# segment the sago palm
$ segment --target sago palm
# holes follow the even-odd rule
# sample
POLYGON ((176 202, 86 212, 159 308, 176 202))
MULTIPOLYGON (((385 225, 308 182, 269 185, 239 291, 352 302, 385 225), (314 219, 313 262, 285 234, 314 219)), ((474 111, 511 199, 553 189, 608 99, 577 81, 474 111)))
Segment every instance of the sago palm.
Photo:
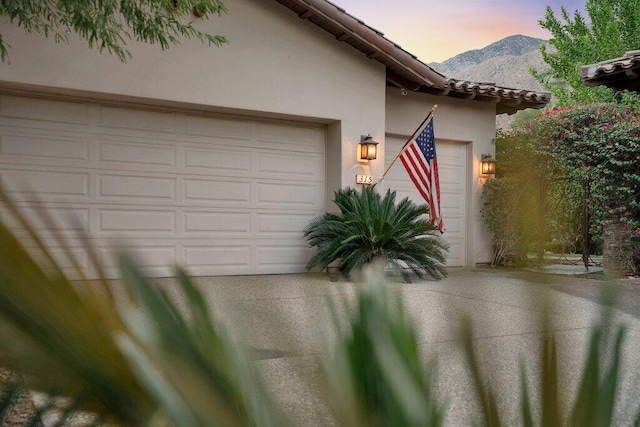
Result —
POLYGON ((348 275, 377 258, 382 258, 397 271, 403 272, 407 269, 415 273, 418 277, 423 278, 426 273, 437 279, 446 276, 445 263, 449 246, 440 236, 438 230, 424 216, 429 213, 428 205, 416 205, 406 197, 396 204, 396 191, 387 190, 383 198, 371 185, 360 192, 351 188, 342 189, 334 193, 336 206, 340 209, 340 213, 326 213, 314 219, 304 230, 304 235, 311 246, 318 250, 307 265, 308 269, 318 268, 323 269, 334 263, 342 274, 348 275))

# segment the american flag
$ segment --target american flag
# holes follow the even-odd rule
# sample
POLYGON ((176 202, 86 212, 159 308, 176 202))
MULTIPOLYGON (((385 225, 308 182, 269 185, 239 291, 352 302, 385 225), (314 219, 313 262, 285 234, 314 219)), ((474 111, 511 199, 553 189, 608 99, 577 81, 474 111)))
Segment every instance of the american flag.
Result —
POLYGON ((433 116, 431 116, 422 129, 405 147, 400 154, 400 159, 417 189, 429 206, 431 222, 443 233, 444 230, 440 207, 440 189, 433 123, 433 116))

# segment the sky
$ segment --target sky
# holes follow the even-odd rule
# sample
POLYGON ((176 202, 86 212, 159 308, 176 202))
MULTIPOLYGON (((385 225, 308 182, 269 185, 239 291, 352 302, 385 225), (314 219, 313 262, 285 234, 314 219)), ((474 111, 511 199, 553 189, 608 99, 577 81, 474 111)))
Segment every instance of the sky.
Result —
POLYGON ((546 39, 550 37, 549 33, 538 26, 538 20, 544 18, 546 6, 550 5, 558 17, 561 5, 565 7, 571 14, 578 9, 584 16, 585 0, 330 0, 335 4, 341 7, 370 26, 384 33, 387 38, 398 44, 425 62, 440 62, 468 50, 482 48, 509 35, 521 34, 546 39))

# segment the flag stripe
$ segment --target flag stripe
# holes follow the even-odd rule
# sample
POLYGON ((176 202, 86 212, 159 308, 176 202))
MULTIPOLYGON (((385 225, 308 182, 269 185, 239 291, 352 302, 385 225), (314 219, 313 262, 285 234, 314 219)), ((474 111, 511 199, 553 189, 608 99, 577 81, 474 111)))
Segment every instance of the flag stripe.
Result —
POLYGON ((417 161, 414 156, 416 153, 409 149, 406 153, 406 155, 408 162, 408 167, 412 170, 408 173, 412 176, 412 180, 419 182, 419 185, 423 188, 425 200, 428 200, 430 197, 430 178, 425 174, 423 169, 421 169, 417 161))
POLYGON ((412 151, 416 159, 419 163, 421 167, 420 171, 424 171, 425 174, 427 179, 427 183, 431 181, 431 169, 429 163, 425 164, 425 160, 423 156, 421 154, 417 145, 418 144, 412 143, 412 151))
POLYGON ((440 217, 440 185, 438 167, 437 160, 435 157, 433 160, 433 178, 432 187, 435 187, 436 195, 433 199, 433 203, 436 208, 435 211, 438 215, 440 217))
MULTIPOLYGON (((416 180, 418 181, 424 190, 427 194, 427 196, 422 196, 427 200, 430 196, 430 177, 424 173, 424 169, 420 167, 419 156, 415 147, 408 148, 403 155, 406 155, 406 159, 409 164, 404 166, 405 168, 410 167, 412 171, 408 173, 411 175, 415 185, 417 185, 416 180)), ((414 143, 410 144, 414 145, 414 143)))
MULTIPOLYGON (((417 180, 413 173, 409 173, 409 176, 411 180, 412 180, 418 191, 425 200, 428 200, 430 197, 425 187, 424 188, 421 182, 417 180)), ((405 168, 409 169, 409 166, 407 164, 407 159, 406 161, 404 157, 400 157, 401 161, 405 166, 405 168)))

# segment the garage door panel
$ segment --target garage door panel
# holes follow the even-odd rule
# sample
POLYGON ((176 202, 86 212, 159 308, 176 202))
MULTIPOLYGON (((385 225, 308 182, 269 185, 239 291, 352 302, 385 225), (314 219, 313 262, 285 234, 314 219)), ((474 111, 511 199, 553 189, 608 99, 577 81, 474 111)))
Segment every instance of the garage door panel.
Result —
MULTIPOLYGON (((50 253, 64 274, 68 275, 73 279, 79 279, 79 277, 75 276, 76 270, 74 264, 78 266, 85 275, 90 271, 91 263, 89 256, 84 249, 85 248, 78 247, 74 248, 69 248, 67 251, 60 248, 51 248, 50 253), (69 252, 73 258, 73 260, 69 258, 69 252)), ((48 265, 48 260, 41 259, 37 252, 33 252, 34 258, 42 265, 48 265)))
MULTIPOLYGON (((418 194, 417 190, 415 190, 415 187, 411 181, 410 181, 408 176, 404 176, 403 179, 394 179, 388 178, 391 173, 390 173, 385 177, 384 182, 388 188, 392 188, 394 190, 399 193, 401 191, 413 193, 418 194)), ((401 170, 404 171, 404 169, 401 170)))
POLYGON ((133 110, 126 108, 119 108, 107 106, 99 106, 98 121, 98 126, 121 128, 136 130, 143 130, 161 132, 174 132, 176 129, 176 119, 174 113, 140 110, 133 110))
MULTIPOLYGON (((450 265, 449 259, 456 260, 464 259, 465 257, 464 250, 465 252, 465 247, 464 242, 462 238, 454 238, 450 237, 445 239, 450 246, 447 259, 447 265, 450 265)), ((454 266, 459 266, 458 264, 454 266)))
POLYGON ((322 209, 322 205, 323 201, 318 199, 317 194, 318 186, 313 184, 306 185, 302 184, 272 183, 261 182, 257 184, 257 203, 258 207, 271 208, 287 208, 307 210, 312 210, 316 211, 322 209))
POLYGON ((440 181, 440 188, 450 190, 458 189, 464 185, 465 175, 459 171, 461 171, 460 167, 444 166, 438 162, 438 173, 440 181))
POLYGON ((464 215, 466 207, 466 201, 464 198, 464 193, 459 191, 445 192, 441 191, 441 210, 443 209, 447 211, 447 216, 464 215))
POLYGON ((212 141, 225 145, 237 143, 238 140, 251 141, 252 128, 248 125, 246 121, 217 118, 213 119, 208 117, 185 115, 185 128, 184 133, 188 135, 194 135, 218 137, 212 141), (212 126, 212 120, 215 120, 215 126, 212 126))
POLYGON ((281 179, 295 181, 322 181, 324 174, 324 167, 323 156, 318 154, 314 155, 307 155, 289 152, 278 155, 267 152, 256 152, 258 163, 257 177, 264 178, 281 179))
POLYGON ((134 237, 143 236, 166 237, 177 237, 177 215, 174 210, 144 209, 122 209, 100 208, 97 211, 97 236, 129 236, 134 237))
MULTIPOLYGON (((95 276, 92 271, 92 262, 90 256, 80 241, 70 241, 66 248, 56 247, 56 241, 52 238, 48 237, 42 239, 43 244, 48 246, 48 254, 55 260, 57 265, 65 275, 72 279, 78 279, 82 278, 75 272, 77 271, 74 265, 77 265, 85 276, 95 276), (70 253, 72 258, 68 257, 70 253)), ((19 238, 18 240, 29 255, 38 263, 42 266, 45 272, 53 274, 57 274, 57 270, 50 268, 50 261, 49 259, 32 240, 19 238)))
POLYGON ((183 214, 183 228, 185 237, 208 237, 212 238, 221 237, 249 237, 251 234, 251 213, 246 211, 229 211, 223 212, 186 210, 183 214))
POLYGON ((408 198, 413 201, 417 204, 426 204, 426 203, 418 192, 412 189, 410 190, 404 189, 406 190, 397 190, 395 188, 391 187, 392 189, 396 190, 396 196, 396 200, 399 201, 405 198, 408 198))
POLYGON ((76 248, 71 248, 67 251, 57 248, 52 249, 51 254, 65 274, 75 272, 74 262, 84 272, 89 272, 91 262, 87 251, 83 248, 78 247, 76 248), (69 256, 73 257, 73 261, 69 256))
POLYGON ((171 275, 176 258, 176 247, 172 245, 162 246, 142 246, 131 244, 125 248, 111 247, 99 247, 97 251, 99 261, 109 276, 113 277, 118 275, 118 256, 123 251, 134 255, 137 265, 150 274, 155 275, 162 275, 166 276, 171 275))
POLYGON ((236 149, 232 150, 228 148, 219 147, 197 148, 188 146, 184 148, 184 172, 189 173, 197 173, 214 174, 220 176, 250 176, 251 170, 251 150, 247 148, 243 150, 236 149))
POLYGON ((40 99, 35 103, 33 99, 15 96, 2 96, 0 99, 0 115, 7 117, 29 119, 34 119, 40 122, 57 122, 77 124, 88 124, 89 120, 88 109, 88 104, 71 102, 40 99))
POLYGON ((4 126, 0 126, 0 161, 13 162, 17 163, 46 164, 63 162, 69 165, 86 165, 89 161, 89 142, 86 135, 60 132, 53 138, 50 133, 36 130, 4 126))
POLYGON ((227 205, 240 206, 249 206, 251 202, 251 182, 247 181, 211 180, 203 179, 183 178, 184 198, 184 202, 206 203, 215 206, 223 206, 227 205))
MULTIPOLYGON (((37 231, 40 236, 44 238, 51 238, 53 230, 59 235, 65 237, 77 237, 78 233, 84 230, 88 230, 90 226, 90 208, 86 208, 52 207, 40 208, 25 204, 18 203, 17 206, 24 218, 28 221, 32 228, 37 231), (53 224, 42 220, 43 215, 49 218, 53 219, 53 224)), ((0 218, 5 225, 19 238, 27 237, 28 233, 25 227, 11 215, 7 209, 0 209, 0 218)))
POLYGON ((140 202, 144 202, 177 201, 176 190, 177 185, 176 178, 165 178, 157 176, 110 175, 106 174, 98 174, 97 179, 98 188, 97 197, 98 201, 103 200, 120 200, 135 199, 140 202))
POLYGON ((137 171, 151 170, 152 171, 161 171, 174 170, 177 162, 176 157, 176 146, 167 144, 160 144, 128 139, 114 140, 98 139, 98 166, 104 168, 115 168, 121 170, 131 169, 137 171))
POLYGON ((291 153, 316 153, 324 156, 325 148, 325 136, 323 128, 315 127, 295 127, 287 125, 278 125, 259 123, 255 127, 256 143, 256 148, 284 154, 291 153))
POLYGON ((256 249, 257 259, 257 270, 266 273, 277 271, 290 272, 303 271, 307 262, 313 254, 312 250, 296 241, 289 245, 284 244, 274 245, 266 245, 258 244, 256 249))
POLYGON ((256 129, 256 134, 258 142, 270 143, 274 145, 285 145, 284 149, 291 150, 299 150, 320 152, 324 152, 324 134, 316 127, 309 127, 311 128, 289 126, 284 124, 258 123, 256 129))
POLYGON ((293 238, 300 237, 307 224, 317 216, 314 214, 297 214, 285 212, 275 212, 273 213, 260 213, 256 214, 258 219, 257 235, 264 237, 274 237, 272 236, 293 238))
POLYGON ((462 163, 466 160, 466 148, 464 144, 455 143, 442 141, 440 145, 446 144, 448 149, 437 151, 439 165, 450 165, 459 168, 462 163))
POLYGON ((252 252, 249 244, 243 245, 239 245, 229 242, 230 243, 217 246, 186 246, 183 248, 184 258, 184 263, 189 272, 204 272, 210 274, 214 271, 220 270, 222 271, 230 269, 248 271, 251 267, 251 262, 252 252))
POLYGON ((22 170, 11 169, 8 167, 4 167, 0 172, 0 182, 7 188, 9 193, 17 200, 27 200, 58 201, 62 198, 76 200, 89 198, 89 193, 90 173, 83 173, 65 172, 58 170, 39 170, 23 168, 22 170))
POLYGON ((446 219, 446 229, 447 233, 451 235, 455 234, 459 234, 463 232, 465 228, 464 220, 464 216, 448 215, 446 219))

